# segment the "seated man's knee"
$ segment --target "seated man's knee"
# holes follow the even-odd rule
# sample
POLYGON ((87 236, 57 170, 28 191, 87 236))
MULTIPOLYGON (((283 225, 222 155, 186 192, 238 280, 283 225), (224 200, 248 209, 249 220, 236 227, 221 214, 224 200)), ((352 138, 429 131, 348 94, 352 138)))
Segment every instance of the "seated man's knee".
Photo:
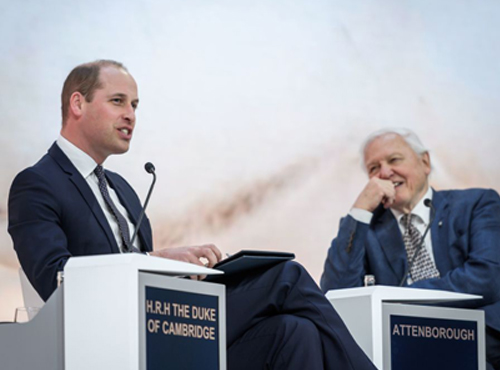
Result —
POLYGON ((297 280, 300 276, 305 275, 309 275, 307 271, 302 265, 297 262, 293 261, 287 261, 276 265, 275 269, 276 268, 280 271, 281 275, 285 277, 288 280, 297 280))
POLYGON ((276 324, 279 325, 280 332, 282 333, 283 339, 287 340, 294 337, 294 341, 301 343, 301 346, 308 342, 308 343, 313 344, 320 341, 318 330, 314 323, 309 320, 304 318, 291 315, 280 315, 276 317, 277 321, 276 324))

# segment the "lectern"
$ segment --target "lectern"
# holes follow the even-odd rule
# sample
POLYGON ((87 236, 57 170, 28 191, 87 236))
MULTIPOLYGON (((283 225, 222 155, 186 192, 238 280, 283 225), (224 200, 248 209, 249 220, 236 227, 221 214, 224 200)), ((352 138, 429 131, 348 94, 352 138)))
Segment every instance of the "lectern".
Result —
POLYGON ((70 258, 64 269, 64 282, 49 299, 34 319, 24 324, 0 324, 0 356, 2 369, 72 370, 107 369, 153 370, 160 369, 205 369, 226 370, 225 289, 223 285, 182 279, 182 275, 217 274, 222 272, 186 263, 138 254, 118 254, 111 255, 70 258))
POLYGON ((443 291, 383 286, 360 287, 362 288, 341 289, 329 291, 326 295, 345 323, 356 341, 378 368, 385 370, 442 369, 481 370, 485 369, 484 311, 434 306, 438 303, 453 302, 463 300, 480 299, 480 296, 443 291))

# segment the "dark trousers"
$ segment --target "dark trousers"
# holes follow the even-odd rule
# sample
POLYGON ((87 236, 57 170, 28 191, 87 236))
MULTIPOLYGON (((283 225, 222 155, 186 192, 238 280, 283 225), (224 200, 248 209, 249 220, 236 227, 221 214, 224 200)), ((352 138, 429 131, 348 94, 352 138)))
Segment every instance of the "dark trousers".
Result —
POLYGON ((228 370, 284 369, 293 370, 340 369, 373 370, 375 367, 353 339, 343 322, 310 276, 301 265, 294 262, 285 262, 268 269, 256 271, 250 274, 244 274, 213 279, 226 285, 227 324, 228 370))
POLYGON ((486 353, 487 361, 489 365, 488 370, 492 369, 496 370, 500 370, 500 332, 492 328, 487 326, 486 329, 486 353))

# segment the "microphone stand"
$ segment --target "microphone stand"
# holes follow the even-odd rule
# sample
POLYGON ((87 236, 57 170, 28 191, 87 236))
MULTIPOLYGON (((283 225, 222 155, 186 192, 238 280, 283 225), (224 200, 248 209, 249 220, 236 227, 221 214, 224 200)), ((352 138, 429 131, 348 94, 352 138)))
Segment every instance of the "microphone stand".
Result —
POLYGON ((153 180, 151 184, 143 207, 137 221, 135 230, 132 239, 131 237, 130 245, 133 245, 133 243, 137 235, 143 218, 145 213, 146 208, 149 202, 150 197, 156 181, 156 176, 155 169, 154 165, 150 162, 145 163, 145 171, 153 175, 153 180))

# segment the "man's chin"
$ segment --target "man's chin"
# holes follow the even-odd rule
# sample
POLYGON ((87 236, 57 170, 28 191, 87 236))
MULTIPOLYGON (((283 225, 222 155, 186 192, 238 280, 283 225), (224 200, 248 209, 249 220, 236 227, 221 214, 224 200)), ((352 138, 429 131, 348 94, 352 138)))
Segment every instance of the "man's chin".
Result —
POLYGON ((123 154, 129 151, 130 146, 128 142, 127 145, 122 145, 115 147, 115 151, 114 149, 113 154, 120 155, 118 154, 123 154))

